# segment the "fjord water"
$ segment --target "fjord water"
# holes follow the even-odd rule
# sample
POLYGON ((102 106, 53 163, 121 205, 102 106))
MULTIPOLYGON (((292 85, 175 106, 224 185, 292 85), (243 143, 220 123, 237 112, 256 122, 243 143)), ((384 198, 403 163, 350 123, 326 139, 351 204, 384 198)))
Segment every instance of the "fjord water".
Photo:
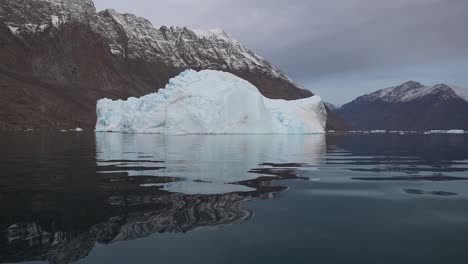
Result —
POLYGON ((108 133, 55 133, 25 132, 1 135, 0 218, 0 262, 101 263, 465 263, 468 255, 468 135, 376 134, 289 135, 202 135, 180 136, 140 135, 108 133))

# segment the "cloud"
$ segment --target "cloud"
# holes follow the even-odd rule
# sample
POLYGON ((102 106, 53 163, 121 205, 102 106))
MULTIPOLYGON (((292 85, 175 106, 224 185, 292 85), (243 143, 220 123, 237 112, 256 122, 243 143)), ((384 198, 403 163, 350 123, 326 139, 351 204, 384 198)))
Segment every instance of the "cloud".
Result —
MULTIPOLYGON (((121 12, 129 12, 150 19, 154 25, 176 25, 194 28, 207 28, 222 27, 260 55, 268 59, 294 79, 306 85, 318 82, 329 82, 347 75, 366 74, 378 71, 384 72, 414 65, 434 64, 440 61, 468 59, 468 35, 465 30, 468 23, 468 2, 464 0, 387 0, 383 1, 367 0, 239 0, 235 1, 227 0, 167 0, 163 1, 143 0, 130 1, 124 0, 94 0, 98 9, 113 8, 121 12)), ((350 84, 351 89, 350 94, 357 93, 357 83, 350 84)))

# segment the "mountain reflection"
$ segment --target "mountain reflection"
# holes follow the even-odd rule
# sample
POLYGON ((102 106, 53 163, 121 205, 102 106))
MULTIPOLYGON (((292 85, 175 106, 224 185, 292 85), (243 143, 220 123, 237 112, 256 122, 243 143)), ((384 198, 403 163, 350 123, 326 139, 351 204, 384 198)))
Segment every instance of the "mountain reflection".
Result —
POLYGON ((7 175, 0 179, 0 200, 3 205, 0 227, 4 236, 0 244, 0 262, 13 262, 46 260, 50 263, 70 263, 86 257, 97 243, 109 244, 120 241, 136 239, 159 233, 184 233, 197 228, 221 226, 238 223, 251 219, 254 213, 246 207, 246 202, 255 199, 270 199, 278 197, 287 188, 271 182, 278 179, 302 179, 296 171, 289 165, 261 164, 267 162, 283 162, 284 157, 297 158, 299 162, 313 166, 321 163, 326 150, 324 136, 294 137, 264 135, 260 136, 202 136, 168 137, 152 135, 99 134, 93 135, 63 135, 36 135, 26 140, 14 137, 4 144, 14 146, 13 151, 4 153, 2 169, 7 175))
MULTIPOLYGON (((265 192, 259 191, 240 193, 232 193, 220 195, 185 195, 155 190, 150 191, 144 190, 146 194, 130 193, 109 195, 106 200, 76 200, 73 209, 70 204, 65 204, 55 210, 34 212, 31 216, 20 214, 16 216, 19 221, 4 225, 6 245, 2 245, 1 262, 11 262, 37 260, 47 260, 51 263, 70 263, 88 255, 96 242, 105 244, 145 237, 157 233, 170 233, 186 232, 199 227, 218 226, 242 222, 251 218, 254 213, 243 207, 245 202, 255 198, 260 199, 276 197, 283 188, 279 188, 265 192)), ((20 198, 35 200, 40 195, 20 198)), ((41 203, 55 203, 51 200, 34 201, 41 203)))

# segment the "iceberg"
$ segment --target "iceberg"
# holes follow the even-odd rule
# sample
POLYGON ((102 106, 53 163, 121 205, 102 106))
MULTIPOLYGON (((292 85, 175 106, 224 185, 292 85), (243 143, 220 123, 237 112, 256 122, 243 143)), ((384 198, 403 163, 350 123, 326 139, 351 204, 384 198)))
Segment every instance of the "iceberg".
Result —
POLYGON ((254 85, 232 74, 220 71, 208 70, 197 71, 191 70, 186 70, 176 77, 171 79, 165 88, 161 89, 157 92, 138 98, 129 98, 125 101, 119 100, 102 99, 97 102, 97 115, 96 132, 150 133, 175 135, 184 134, 252 134, 266 133, 279 134, 304 134, 325 133, 325 125, 327 116, 325 108, 320 97, 316 96, 292 101, 268 99, 262 95, 254 85))

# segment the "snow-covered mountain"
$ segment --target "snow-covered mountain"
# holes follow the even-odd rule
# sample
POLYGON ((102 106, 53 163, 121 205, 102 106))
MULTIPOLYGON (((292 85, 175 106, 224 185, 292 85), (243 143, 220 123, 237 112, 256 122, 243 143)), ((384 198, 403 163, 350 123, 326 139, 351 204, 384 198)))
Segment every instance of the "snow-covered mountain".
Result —
POLYGON ((95 14, 96 10, 94 4, 91 0, 20 0, 3 0, 0 4, 0 17, 9 25, 16 27, 23 25, 39 25, 44 22, 52 21, 59 19, 69 21, 85 21, 90 19, 95 14))
POLYGON ((379 90, 370 94, 364 95, 357 98, 353 101, 343 106, 335 112, 352 124, 355 129, 379 129, 412 130, 451 129, 468 129, 468 94, 467 89, 449 86, 445 84, 439 84, 432 86, 427 86, 415 81, 409 81, 404 84, 379 90))
MULTIPOLYGON (((66 223, 72 227, 57 226, 57 218, 64 212, 54 208, 56 214, 45 218, 39 215, 44 209, 40 208, 36 214, 26 216, 19 209, 11 212, 10 219, 1 223, 0 259, 1 263, 12 263, 28 261, 48 261, 48 263, 65 264, 76 262, 88 255, 97 243, 108 244, 137 239, 164 233, 185 233, 197 229, 219 227, 247 221, 253 216, 253 212, 244 208, 245 203, 254 199, 271 199, 277 197, 285 188, 280 186, 276 188, 260 187, 263 189, 249 192, 234 192, 216 195, 187 195, 160 191, 153 187, 150 193, 147 188, 137 185, 138 191, 131 205, 123 211, 118 209, 121 201, 116 201, 112 204, 95 196, 87 200, 87 208, 96 209, 91 213, 87 214, 85 220, 73 209, 69 214, 80 219, 80 224, 76 224, 76 218, 67 217, 66 223), (139 202, 137 198, 143 199, 151 196, 152 202, 139 202)), ((102 196, 111 200, 116 197, 106 193, 102 196)), ((53 201, 45 194, 47 203, 53 201)), ((22 194, 31 199, 32 194, 22 194)), ((123 188, 129 188, 133 184, 129 184, 123 188)), ((261 181, 265 184, 272 184, 267 181, 261 181)))
POLYGON ((0 15, 11 32, 19 36, 36 35, 51 27, 59 29, 66 23, 84 23, 106 40, 110 52, 114 55, 125 59, 140 60, 150 63, 163 63, 176 68, 215 69, 229 71, 240 71, 259 72, 289 84, 297 91, 289 91, 291 98, 308 96, 312 94, 295 83, 267 61, 251 51, 230 35, 221 29, 203 30, 192 30, 185 27, 167 27, 155 28, 149 20, 130 14, 121 14, 112 9, 108 9, 97 13, 92 0, 45 0, 23 1, 5 0, 0 5, 0 15))
POLYGON ((356 100, 359 102, 371 102, 380 101, 388 103, 404 103, 408 102, 422 98, 426 96, 436 95, 440 95, 442 99, 447 99, 459 97, 465 99, 466 95, 464 89, 460 88, 456 90, 449 86, 445 84, 439 84, 432 86, 426 86, 418 82, 414 81, 409 81, 401 85, 382 89, 370 94, 359 97, 356 100))
POLYGON ((143 59, 147 61, 161 61, 178 67, 203 69, 214 68, 225 70, 242 70, 259 71, 276 78, 293 83, 290 79, 264 59, 255 54, 244 46, 232 36, 221 29, 203 30, 194 30, 183 27, 169 27, 163 26, 158 29, 153 27, 149 20, 129 14, 120 14, 113 10, 109 9, 98 13, 92 24, 93 28, 108 40, 110 50, 115 55, 133 59, 143 59))
MULTIPOLYGON (((155 28, 148 20, 129 14, 121 14, 111 9, 97 12, 91 0, 32 0, 28 1, 2 0, 0 4, 0 58, 2 62, 0 66, 0 85, 11 88, 0 90, 0 128, 22 128, 55 127, 65 128, 80 127, 92 129, 95 123, 95 103, 99 98, 125 99, 132 96, 140 96, 154 92, 165 85, 169 79, 188 69, 201 70, 205 69, 220 70, 232 73, 248 81, 258 88, 261 94, 268 98, 289 100, 309 97, 314 94, 297 84, 263 58, 251 51, 232 36, 221 29, 203 30, 189 29, 185 27, 165 27, 155 28)), ((333 116, 326 121, 338 129, 344 123, 333 116)))

